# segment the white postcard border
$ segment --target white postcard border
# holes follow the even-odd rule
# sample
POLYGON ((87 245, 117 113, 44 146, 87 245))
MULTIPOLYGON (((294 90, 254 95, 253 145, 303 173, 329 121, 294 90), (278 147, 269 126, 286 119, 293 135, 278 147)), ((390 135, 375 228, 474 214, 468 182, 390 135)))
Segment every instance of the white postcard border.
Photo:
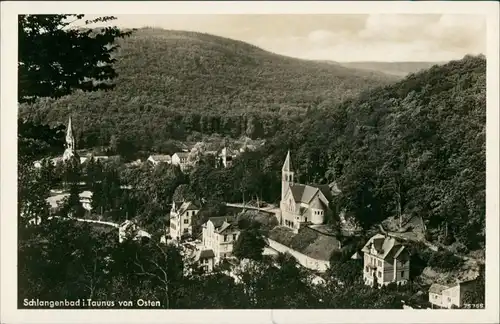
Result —
POLYGON ((214 2, 99 1, 91 2, 45 1, 27 2, 1 2, 1 168, 0 172, 1 186, 1 224, 0 228, 1 248, 1 323, 202 323, 348 323, 498 323, 499 285, 499 255, 498 251, 499 219, 499 159, 499 41, 499 4, 495 2, 463 1, 457 2, 426 1, 422 2, 379 1, 367 2, 314 2, 310 1, 282 2, 214 2), (487 160, 487 200, 486 297, 487 309, 483 310, 305 310, 45 310, 17 310, 17 209, 17 98, 17 15, 21 13, 53 13, 120 14, 327 14, 373 14, 377 13, 410 14, 480 14, 487 18, 487 160))

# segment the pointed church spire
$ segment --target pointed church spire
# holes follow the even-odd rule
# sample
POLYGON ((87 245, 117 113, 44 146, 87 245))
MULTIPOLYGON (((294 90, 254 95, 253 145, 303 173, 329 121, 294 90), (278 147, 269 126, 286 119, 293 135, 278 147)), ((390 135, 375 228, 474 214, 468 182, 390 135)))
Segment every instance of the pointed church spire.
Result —
POLYGON ((66 148, 63 155, 63 160, 66 161, 74 157, 76 152, 75 143, 75 139, 73 134, 71 116, 70 114, 68 121, 68 124, 66 132, 66 148))
POLYGON ((68 124, 66 134, 66 142, 69 144, 73 142, 74 140, 72 128, 71 115, 70 115, 68 120, 68 124))
POLYGON ((290 151, 288 149, 288 152, 285 161, 283 165, 282 171, 292 171, 292 167, 290 155, 290 151))

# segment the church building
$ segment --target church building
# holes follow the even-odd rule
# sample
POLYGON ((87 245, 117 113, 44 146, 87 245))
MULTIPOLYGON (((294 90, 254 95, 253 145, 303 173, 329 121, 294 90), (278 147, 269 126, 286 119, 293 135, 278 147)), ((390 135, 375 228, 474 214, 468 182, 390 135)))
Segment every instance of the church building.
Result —
POLYGON ((64 161, 68 161, 72 159, 76 159, 79 163, 79 158, 77 152, 76 153, 75 139, 73 133, 71 117, 70 115, 68 122, 68 124, 66 132, 66 148, 63 154, 62 160, 64 161))
POLYGON ((324 223, 327 215, 332 213, 330 205, 333 197, 328 185, 308 185, 295 183, 294 178, 295 173, 293 172, 290 154, 289 150, 282 168, 282 184, 280 208, 281 214, 281 225, 288 227, 297 233, 301 227, 309 225, 319 225, 324 223))

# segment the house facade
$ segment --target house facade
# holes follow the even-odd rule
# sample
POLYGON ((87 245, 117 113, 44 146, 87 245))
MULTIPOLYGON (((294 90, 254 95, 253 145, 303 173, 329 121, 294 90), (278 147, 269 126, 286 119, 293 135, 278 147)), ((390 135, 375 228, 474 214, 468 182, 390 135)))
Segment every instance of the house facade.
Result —
POLYGON ((234 159, 236 158, 238 154, 237 153, 230 150, 226 147, 224 147, 221 151, 220 156, 219 154, 221 161, 222 165, 224 168, 228 168, 232 166, 233 164, 234 159))
POLYGON ((465 293, 474 289, 477 280, 469 280, 471 281, 462 282, 451 286, 436 284, 431 285, 429 289, 429 301, 434 307, 441 308, 445 308, 449 309, 453 307, 457 307, 459 308, 463 307, 463 301, 465 293))
POLYGON ((172 157, 169 155, 152 155, 148 157, 147 161, 151 163, 153 166, 157 166, 158 164, 163 163, 171 164, 172 162, 172 157))
POLYGON ((288 152, 282 168, 282 186, 280 206, 281 216, 281 225, 288 227, 297 233, 302 226, 306 226, 312 224, 316 225, 323 224, 327 215, 333 212, 329 206, 333 198, 328 185, 309 185, 299 184, 294 182, 294 174, 291 163, 290 152, 288 152))
POLYGON ((198 266, 203 269, 204 272, 208 273, 212 272, 215 265, 215 255, 213 250, 211 249, 201 249, 203 250, 198 250, 195 257, 195 262, 197 262, 198 266))
POLYGON ((173 240, 180 240, 183 235, 187 234, 192 235, 192 231, 193 217, 199 212, 200 208, 191 202, 173 202, 172 207, 170 213, 170 235, 173 240))
POLYGON ((88 191, 84 191, 79 194, 81 204, 85 210, 90 211, 92 210, 92 200, 93 192, 86 190, 88 191))
POLYGON ((211 249, 214 253, 214 260, 216 265, 222 259, 231 257, 232 255, 234 244, 241 233, 234 223, 236 219, 232 216, 222 216, 220 217, 211 217, 202 227, 202 244, 205 249, 211 249))
POLYGON ((191 164, 189 160, 189 153, 185 152, 176 152, 178 153, 174 153, 171 158, 171 164, 174 165, 178 165, 182 171, 183 171, 188 168, 191 164))
POLYGON ((410 279, 410 258, 408 250, 405 246, 399 243, 395 238, 378 234, 371 238, 362 249, 364 262, 363 274, 363 278, 366 285, 381 287, 383 285, 387 285, 391 283, 404 284, 410 279))

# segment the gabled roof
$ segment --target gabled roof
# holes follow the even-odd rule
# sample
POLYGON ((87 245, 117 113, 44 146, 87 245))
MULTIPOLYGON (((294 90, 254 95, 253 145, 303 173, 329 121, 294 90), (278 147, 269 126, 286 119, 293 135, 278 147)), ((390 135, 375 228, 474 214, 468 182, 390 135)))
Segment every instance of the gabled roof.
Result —
POLYGON ((434 284, 431 285, 429 289, 429 293, 441 294, 442 292, 443 291, 449 288, 451 288, 450 287, 443 285, 434 283, 434 284))
POLYGON ((80 198, 84 198, 91 199, 93 195, 93 192, 91 191, 86 190, 86 191, 81 192, 79 195, 80 198))
POLYGON ((222 225, 217 231, 218 233, 222 233, 226 230, 231 227, 233 227, 233 224, 232 223, 228 223, 226 220, 222 225))
POLYGON ((209 218, 209 221, 212 222, 217 232, 220 233, 231 227, 234 221, 235 221, 235 217, 233 216, 220 216, 216 217, 213 217, 209 218))
POLYGON ((178 214, 182 214, 186 211, 191 210, 199 210, 199 208, 191 202, 185 202, 180 206, 178 214))
POLYGON ((355 252, 351 257, 351 259, 357 260, 362 259, 362 257, 359 252, 355 252))
POLYGON ((215 255, 212 249, 206 249, 202 250, 199 250, 196 252, 195 261, 198 261, 202 259, 210 259, 215 257, 215 255))
POLYGON ((173 201, 173 203, 177 208, 178 210, 180 207, 181 205, 182 207, 183 201, 173 201))
POLYGON ((130 226, 134 226, 134 227, 138 225, 133 221, 131 220, 126 220, 120 224, 119 227, 125 229, 129 228, 130 226))
POLYGON ((189 152, 177 152, 173 154, 178 156, 179 157, 183 157, 181 158, 187 157, 189 156, 189 152))
POLYGON ((161 162, 166 162, 171 161, 171 156, 169 155, 151 155, 150 158, 156 161, 161 162))
POLYGON ((329 190, 328 185, 314 185, 294 184, 290 184, 289 188, 290 188, 293 197, 296 203, 310 203, 311 201, 318 192, 321 192, 330 203, 332 200, 332 196, 329 190))
POLYGON ((367 242, 361 251, 365 253, 371 254, 371 246, 373 246, 376 251, 376 256, 383 259, 390 258, 399 258, 405 250, 405 246, 398 242, 394 237, 386 236, 380 234, 376 234, 367 242))
POLYGON ((228 157, 236 157, 239 153, 238 151, 225 147, 221 150, 220 156, 226 155, 228 157))
POLYGON ((331 254, 335 251, 339 251, 341 247, 337 238, 333 236, 324 234, 307 227, 305 227, 296 234, 288 228, 283 226, 277 226, 268 232, 268 238, 278 242, 292 249, 317 260, 329 261, 331 254))

